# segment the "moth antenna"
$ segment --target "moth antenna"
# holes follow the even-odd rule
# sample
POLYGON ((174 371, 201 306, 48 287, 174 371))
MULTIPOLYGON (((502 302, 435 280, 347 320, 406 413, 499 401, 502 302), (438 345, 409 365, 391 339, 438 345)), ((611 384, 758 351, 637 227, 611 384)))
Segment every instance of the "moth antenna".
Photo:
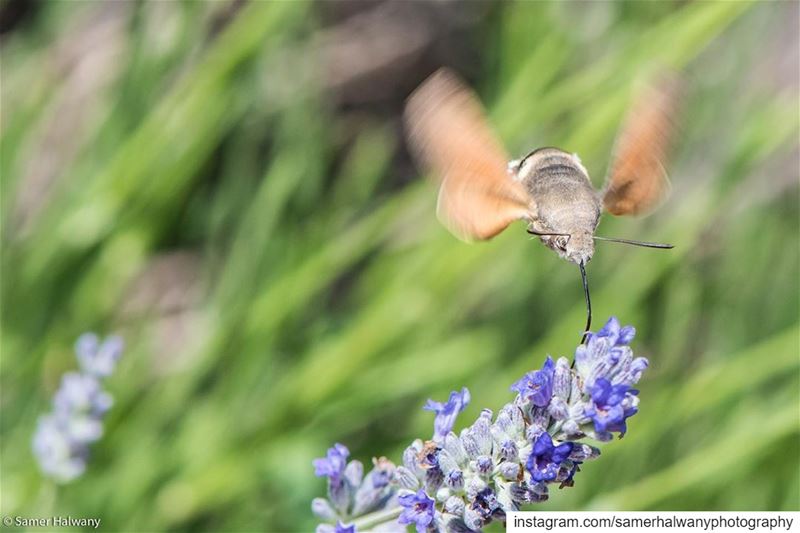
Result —
POLYGON ((657 243, 641 241, 632 240, 619 238, 610 238, 597 236, 593 236, 593 239, 601 241, 613 242, 626 244, 643 247, 662 249, 671 249, 675 246, 671 244, 661 243, 657 243))
POLYGON ((587 309, 587 320, 583 336, 581 340, 581 344, 585 343, 589 332, 591 327, 592 313, 590 295, 586 273, 584 263, 580 261, 579 266, 581 274, 587 309))

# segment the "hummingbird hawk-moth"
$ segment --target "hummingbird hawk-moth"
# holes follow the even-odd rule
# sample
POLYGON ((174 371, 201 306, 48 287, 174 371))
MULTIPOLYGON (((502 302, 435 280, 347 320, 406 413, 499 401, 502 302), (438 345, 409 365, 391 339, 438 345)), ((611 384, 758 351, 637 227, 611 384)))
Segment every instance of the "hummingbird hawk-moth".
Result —
POLYGON ((490 127, 479 99, 455 74, 446 69, 440 69, 424 82, 408 99, 404 116, 410 148, 426 169, 440 181, 437 210, 440 220, 458 238, 469 241, 490 239, 518 219, 526 222, 528 231, 561 257, 578 265, 581 272, 587 307, 586 333, 591 328, 591 305, 585 267, 594 254, 594 240, 601 240, 657 248, 672 248, 672 245, 601 237, 594 235, 603 209, 614 215, 638 215, 648 213, 666 196, 669 184, 663 165, 673 133, 677 90, 673 79, 652 85, 636 99, 618 135, 604 187, 600 190, 595 189, 586 170, 577 155, 552 147, 538 148, 520 159, 511 161, 490 127))

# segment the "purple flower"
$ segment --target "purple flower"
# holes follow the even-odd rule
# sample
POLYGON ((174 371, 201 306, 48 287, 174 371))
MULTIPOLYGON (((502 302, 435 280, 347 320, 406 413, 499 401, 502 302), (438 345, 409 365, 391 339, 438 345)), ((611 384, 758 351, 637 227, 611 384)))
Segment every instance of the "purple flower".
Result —
POLYGON ((355 525, 351 525, 345 526, 342 522, 338 521, 333 532, 338 533, 356 533, 356 529, 355 525))
POLYGON ((113 404, 111 396, 102 389, 100 378, 109 376, 112 372, 116 361, 121 356, 122 342, 120 338, 111 338, 101 344, 95 334, 83 334, 76 343, 75 349, 82 372, 69 372, 63 375, 60 385, 53 398, 53 409, 51 413, 40 416, 33 439, 32 448, 42 470, 48 476, 61 483, 66 483, 78 477, 85 471, 89 456, 89 444, 103 437, 103 416, 113 404))
POLYGON ((82 374, 74 372, 69 372, 62 377, 61 385, 54 396, 53 404, 56 413, 63 414, 90 414, 98 416, 102 415, 112 406, 112 398, 102 390, 100 383, 93 375, 82 374))
MULTIPOLYGON (((575 363, 574 367, 583 382, 583 393, 589 395, 597 380, 603 378, 607 380, 613 385, 624 384, 630 386, 637 382, 648 365, 648 361, 643 357, 634 358, 631 348, 627 345, 633 337, 635 332, 634 328, 630 326, 620 327, 618 320, 613 316, 598 333, 590 334, 588 341, 577 348, 575 354, 575 363)), ((554 411, 552 414, 561 414, 554 411)))
POLYGON ((493 466, 492 458, 488 456, 479 456, 476 462, 476 467, 478 472, 482 474, 487 475, 492 472, 493 466))
POLYGON ((318 458, 313 460, 313 465, 315 469, 315 474, 320 477, 327 476, 332 483, 338 483, 341 479, 346 466, 349 455, 349 450, 342 444, 336 443, 333 447, 328 450, 326 458, 318 458))
POLYGON ((569 442, 565 442, 557 446, 554 445, 550 435, 544 431, 536 440, 526 466, 534 481, 551 481, 556 478, 560 465, 570 454, 575 443, 569 442))
POLYGON ((506 439, 500 444, 499 451, 499 456, 503 459, 508 461, 512 461, 516 459, 518 454, 518 450, 517 446, 513 440, 506 439))
POLYGON ((429 399, 423 409, 436 412, 434 426, 435 429, 433 438, 437 441, 442 440, 453 429, 457 415, 466 408, 470 401, 470 395, 468 390, 465 386, 460 393, 456 391, 451 392, 449 400, 444 404, 429 399))
POLYGON ((424 490, 420 489, 416 494, 406 494, 398 497, 398 502, 404 508, 398 520, 399 523, 404 525, 415 524, 418 533, 424 533, 428 527, 433 522, 435 513, 434 500, 428 496, 424 490))
POLYGON ((635 335, 635 328, 628 326, 621 327, 617 317, 611 317, 601 329, 595 334, 592 336, 600 338, 607 338, 611 346, 618 346, 629 345, 635 335))
POLYGON ((462 490, 464 483, 463 471, 456 469, 454 469, 447 474, 445 481, 448 487, 455 490, 462 490))
POLYGON ((123 346, 123 342, 121 338, 117 336, 112 336, 100 343, 98 336, 93 333, 85 333, 78 338, 75 345, 75 349, 81 369, 87 374, 99 377, 106 377, 112 374, 115 366, 122 354, 123 346))
POLYGON ((39 418, 33 440, 33 449, 43 472, 58 482, 63 483, 73 480, 83 474, 87 465, 88 449, 85 444, 74 441, 63 428, 64 421, 53 415, 44 415, 39 418))
POLYGON ((497 518, 502 518, 504 514, 496 495, 492 489, 487 487, 478 493, 472 503, 471 508, 477 512, 483 520, 484 522, 488 522, 494 515, 497 518))
POLYGON ((626 419, 638 411, 635 400, 638 391, 625 384, 612 385, 606 378, 598 378, 590 390, 592 403, 586 409, 585 414, 594 421, 595 431, 599 434, 608 434, 612 432, 618 432, 623 436, 626 431, 626 419))
POLYGON ((525 375, 511 386, 511 390, 517 392, 524 399, 529 399, 536 407, 544 407, 548 405, 551 399, 553 390, 553 381, 555 369, 555 364, 550 356, 548 356, 541 370, 530 372, 525 375))

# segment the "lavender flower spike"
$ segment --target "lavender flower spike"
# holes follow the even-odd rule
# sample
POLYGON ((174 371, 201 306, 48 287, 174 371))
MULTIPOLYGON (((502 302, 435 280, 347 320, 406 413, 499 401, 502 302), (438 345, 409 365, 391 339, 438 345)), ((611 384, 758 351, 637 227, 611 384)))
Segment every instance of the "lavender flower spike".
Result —
POLYGON ((455 423, 457 415, 466 408, 470 401, 470 395, 468 390, 465 386, 460 393, 456 391, 451 392, 449 400, 444 404, 429 399, 423 409, 436 412, 434 424, 434 433, 433 440, 439 442, 451 431, 455 423))
POLYGON ((571 487, 582 465, 599 457, 601 451, 586 441, 607 441, 628 431, 627 420, 638 412, 639 396, 635 386, 648 366, 647 359, 634 357, 630 345, 636 330, 612 317, 599 332, 587 335, 587 343, 576 348, 574 369, 565 356, 555 360, 548 356, 542 368, 527 373, 510 388, 519 394, 495 414, 484 408, 473 424, 456 434, 453 430, 456 418, 470 400, 467 389, 452 393, 445 404, 429 400, 424 409, 436 412, 433 440, 414 440, 403 453, 403 465, 395 468, 387 459, 377 460, 375 469, 362 480, 347 475, 354 461, 344 468, 345 455, 335 446, 316 468, 343 480, 337 487, 356 494, 355 503, 337 504, 337 492, 329 486, 329 500, 315 499, 311 509, 327 523, 318 526, 321 533, 356 530, 385 531, 405 531, 405 526, 414 525, 417 533, 450 532, 476 532, 525 505, 548 500, 550 489, 571 487))
POLYGON ((53 398, 53 411, 49 414, 40 416, 32 443, 32 449, 44 474, 60 483, 66 483, 82 475, 86 469, 89 456, 89 445, 101 438, 103 431, 102 419, 113 403, 111 396, 102 389, 100 379, 110 376, 122 352, 122 340, 118 337, 110 337, 101 343, 96 335, 88 333, 81 336, 76 343, 75 350, 82 372, 69 372, 62 377, 60 386, 53 398))

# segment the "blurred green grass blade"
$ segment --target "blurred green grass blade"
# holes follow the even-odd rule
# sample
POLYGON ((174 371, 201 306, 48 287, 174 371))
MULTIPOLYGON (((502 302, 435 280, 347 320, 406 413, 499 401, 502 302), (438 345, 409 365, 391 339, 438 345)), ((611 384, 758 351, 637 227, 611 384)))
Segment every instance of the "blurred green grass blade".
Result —
MULTIPOLYGON (((530 124, 540 123, 557 110, 579 108, 588 102, 596 103, 597 93, 619 85, 620 80, 631 80, 631 74, 644 67, 651 68, 661 62, 673 68, 680 68, 696 55, 715 37, 750 7, 751 2, 706 2, 689 4, 630 42, 626 49, 618 55, 610 55, 558 84, 534 104, 527 106, 518 106, 502 103, 497 108, 507 110, 505 115, 492 115, 503 137, 516 138, 530 124)), ((527 81, 535 87, 536 69, 523 67, 519 72, 531 77, 527 81)), ((592 146, 580 146, 581 153, 591 152, 592 146)), ((539 58, 532 54, 531 63, 539 58)), ((571 147, 575 151, 580 147, 571 147)))
POLYGON ((800 325, 796 325, 782 333, 774 336, 741 354, 726 358, 716 364, 706 367, 680 388, 680 394, 661 393, 665 396, 669 396, 672 407, 671 413, 687 418, 705 410, 721 405, 727 400, 778 375, 797 375, 800 370, 800 361, 797 356, 797 342, 800 337, 800 325))
POLYGON ((760 414, 765 406, 752 406, 741 421, 736 419, 711 446, 697 450, 689 450, 684 459, 659 472, 647 476, 639 482, 626 486, 611 494, 603 495, 588 504, 588 509, 607 509, 636 510, 650 508, 661 500, 679 494, 693 486, 711 482, 727 470, 762 454, 777 442, 800 431, 800 422, 797 416, 797 406, 787 402, 783 405, 767 404, 767 408, 774 406, 769 417, 764 417, 760 414))
POLYGON ((354 206, 365 206, 373 196, 375 191, 389 166, 394 148, 394 141, 388 128, 377 126, 369 126, 356 140, 350 151, 331 194, 331 208, 348 209, 354 206))
MULTIPOLYGON (((218 129, 222 115, 236 108, 226 109, 225 88, 227 77, 261 45, 265 36, 302 12, 305 4, 301 2, 278 2, 274 3, 253 3, 230 25, 214 44, 201 64, 166 96, 119 151, 117 157, 88 184, 80 196, 93 198, 88 204, 78 199, 72 201, 69 208, 57 210, 44 218, 39 229, 29 241, 37 243, 21 267, 26 285, 36 284, 53 275, 48 270, 58 257, 80 253, 109 235, 116 227, 116 219, 129 202, 139 202, 147 215, 140 223, 151 220, 153 212, 143 203, 164 200, 163 192, 180 190, 192 175, 191 168, 181 167, 181 162, 197 161, 198 150, 207 151, 213 138, 221 135, 224 129, 218 129), (165 177, 160 175, 160 164, 169 160, 184 171, 165 177), (219 102, 215 108, 209 108, 209 102, 219 102), (203 119, 198 128, 197 119, 203 119)), ((229 113, 224 117, 229 125, 235 117, 229 113)))

